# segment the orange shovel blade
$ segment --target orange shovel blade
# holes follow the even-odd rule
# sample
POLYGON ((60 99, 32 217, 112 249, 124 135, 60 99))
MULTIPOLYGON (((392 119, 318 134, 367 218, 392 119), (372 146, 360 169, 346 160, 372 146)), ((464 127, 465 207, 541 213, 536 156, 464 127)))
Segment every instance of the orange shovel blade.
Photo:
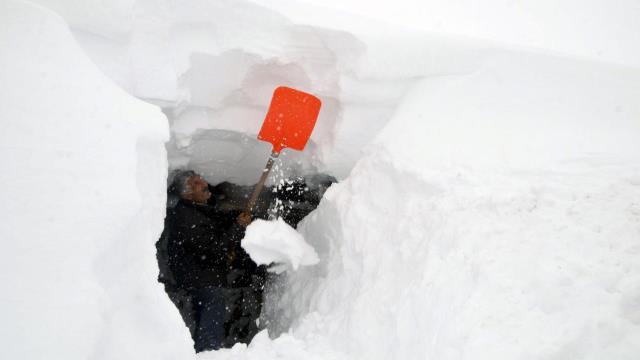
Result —
POLYGON ((278 87, 274 92, 270 106, 262 127, 258 135, 258 139, 269 142, 273 144, 273 152, 278 153, 284 148, 290 148, 301 151, 303 150, 314 128, 319 112, 321 105, 321 100, 310 94, 287 87, 278 87))

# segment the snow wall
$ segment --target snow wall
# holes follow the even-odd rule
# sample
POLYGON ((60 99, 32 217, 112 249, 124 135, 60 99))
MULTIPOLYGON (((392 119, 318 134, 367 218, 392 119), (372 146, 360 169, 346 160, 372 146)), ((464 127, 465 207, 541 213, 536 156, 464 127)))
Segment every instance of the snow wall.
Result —
POLYGON ((321 265, 292 274, 282 296, 270 305, 277 319, 290 317, 295 336, 359 359, 634 359, 640 349, 640 268, 636 260, 640 247, 640 108, 635 100, 640 92, 640 73, 535 56, 493 53, 484 60, 483 66, 472 74, 453 78, 426 79, 415 86, 346 181, 331 188, 318 209, 300 226, 305 238, 319 250, 321 265))
POLYGON ((163 227, 167 163, 164 143, 168 138, 167 121, 159 109, 134 98, 113 84, 89 59, 80 48, 63 20, 49 10, 25 2, 3 1, 0 5, 0 74, 1 164, 0 183, 2 187, 0 234, 2 245, 0 256, 0 319, 0 359, 165 359, 188 358, 192 353, 188 332, 158 283, 154 244, 163 227))
POLYGON ((162 144, 168 134, 161 114, 113 87, 85 58, 58 18, 42 9, 10 2, 3 28, 3 48, 26 50, 3 54, 3 85, 11 84, 2 119, 10 124, 1 144, 8 149, 3 184, 10 189, 2 234, 13 240, 2 264, 7 283, 3 348, 26 357, 111 358, 192 358, 187 332, 156 280, 153 242, 161 230, 166 167, 192 166, 213 182, 227 180, 249 183, 266 158, 268 147, 253 140, 274 87, 283 83, 320 95, 324 112, 307 151, 287 154, 281 169, 294 175, 326 170, 344 180, 331 188, 318 209, 299 228, 320 254, 319 265, 293 273, 270 296, 266 308, 272 339, 262 332, 250 345, 200 356, 212 359, 567 359, 632 359, 640 350, 640 270, 634 259, 640 251, 640 70, 555 57, 541 52, 508 49, 495 43, 421 33, 314 7, 313 12, 323 27, 292 21, 279 12, 244 1, 117 1, 106 8, 101 2, 41 1, 63 16, 84 51, 107 76, 128 93, 160 106, 170 122, 167 165, 162 144), (67 195, 72 177, 83 178, 81 191, 96 194, 92 198, 67 195), (45 177, 51 189, 42 199, 32 196, 29 188, 45 177), (68 70, 45 72, 44 83, 39 74, 11 69, 46 69, 49 61, 68 70), (60 33, 67 47, 49 46, 53 35, 60 33), (64 149, 69 159, 45 149, 34 144, 64 149), (41 227, 14 227, 33 218, 41 227), (41 47, 47 56, 28 57, 41 47), (39 31, 43 23, 59 31, 39 31), (52 254, 66 255, 62 266, 52 254), (87 76, 77 76, 76 69, 87 69, 87 76), (22 105, 35 94, 40 101, 22 105), (62 322, 70 335, 59 335, 62 322), (53 278, 43 285, 42 273, 53 278))

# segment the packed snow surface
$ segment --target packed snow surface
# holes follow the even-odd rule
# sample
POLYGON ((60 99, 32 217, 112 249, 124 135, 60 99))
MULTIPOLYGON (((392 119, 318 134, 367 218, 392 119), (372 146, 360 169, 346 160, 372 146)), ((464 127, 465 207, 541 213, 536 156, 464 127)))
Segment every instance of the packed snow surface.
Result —
POLYGON ((316 252, 304 239, 297 231, 286 223, 281 219, 269 221, 259 219, 253 222, 247 227, 245 236, 241 243, 243 248, 258 265, 269 265, 273 263, 282 265, 286 268, 297 270, 299 266, 307 266, 317 264, 319 260, 316 252))
MULTIPOLYGON (((550 30, 541 22, 529 27, 542 32, 509 34, 522 45, 541 44, 561 53, 563 45, 576 41, 567 52, 606 61, 598 63, 488 42, 420 32, 300 2, 268 2, 143 0, 37 1, 52 11, 20 1, 0 2, 1 156, 2 220, 0 358, 136 359, 193 359, 188 332, 155 278, 157 274, 153 243, 163 229, 166 167, 189 167, 203 173, 210 181, 256 182, 270 147, 254 139, 275 86, 288 85, 318 95, 324 103, 319 121, 305 152, 285 152, 275 175, 303 175, 325 170, 341 180, 329 188, 317 209, 298 226, 299 233, 317 252, 318 264, 288 272, 268 290, 263 317, 268 326, 251 344, 199 355, 204 359, 453 359, 636 359, 640 349, 640 75, 633 49, 637 22, 604 22, 620 35, 587 43, 556 25, 561 42, 539 43, 550 30), (157 108, 133 98, 130 94, 162 107, 171 128, 157 108)), ((255 223, 257 243, 268 244, 266 234, 278 225, 255 223)), ((438 17, 435 10, 455 8, 429 0, 430 18, 438 17)), ((509 20, 516 23, 533 18, 514 10, 509 20)), ((620 5, 613 13, 633 14, 637 7, 620 5)))

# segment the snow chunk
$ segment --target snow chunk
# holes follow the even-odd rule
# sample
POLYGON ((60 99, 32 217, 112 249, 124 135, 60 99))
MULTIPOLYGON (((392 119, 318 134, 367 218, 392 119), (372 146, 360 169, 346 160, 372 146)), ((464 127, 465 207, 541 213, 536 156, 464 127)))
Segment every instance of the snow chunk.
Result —
POLYGON ((273 221, 255 220, 247 229, 246 234, 241 244, 253 260, 259 265, 275 263, 283 264, 288 268, 295 270, 300 266, 314 265, 318 263, 319 259, 317 254, 313 247, 304 240, 303 236, 281 219, 273 221))

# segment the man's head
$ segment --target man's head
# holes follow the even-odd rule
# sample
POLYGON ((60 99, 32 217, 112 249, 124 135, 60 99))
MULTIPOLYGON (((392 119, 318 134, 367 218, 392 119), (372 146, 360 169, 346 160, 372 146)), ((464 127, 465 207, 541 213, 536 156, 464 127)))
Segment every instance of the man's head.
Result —
POLYGON ((198 174, 192 171, 184 171, 177 174, 174 179, 173 186, 177 194, 183 199, 192 201, 198 203, 206 203, 212 195, 208 188, 208 183, 198 174))

